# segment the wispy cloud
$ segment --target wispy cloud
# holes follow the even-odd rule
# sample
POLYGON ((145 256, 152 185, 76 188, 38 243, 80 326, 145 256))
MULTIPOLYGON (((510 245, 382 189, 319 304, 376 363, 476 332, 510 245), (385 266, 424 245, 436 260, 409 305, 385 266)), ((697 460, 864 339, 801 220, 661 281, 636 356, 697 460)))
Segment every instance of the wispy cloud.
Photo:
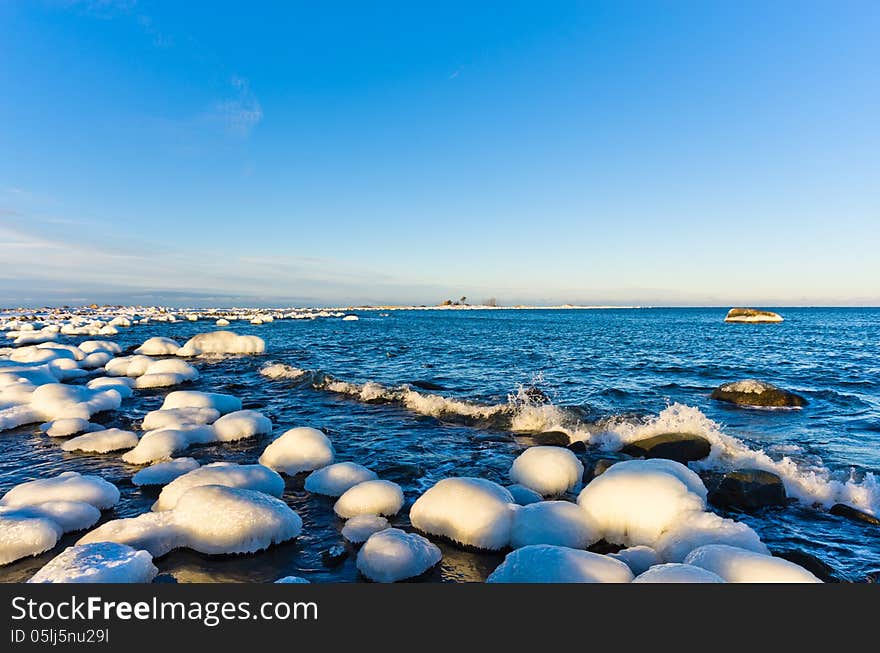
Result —
POLYGON ((238 76, 233 76, 230 80, 231 96, 216 103, 211 106, 206 116, 208 121, 220 125, 223 130, 232 135, 240 137, 247 137, 262 120, 263 114, 260 102, 251 90, 247 80, 238 76))

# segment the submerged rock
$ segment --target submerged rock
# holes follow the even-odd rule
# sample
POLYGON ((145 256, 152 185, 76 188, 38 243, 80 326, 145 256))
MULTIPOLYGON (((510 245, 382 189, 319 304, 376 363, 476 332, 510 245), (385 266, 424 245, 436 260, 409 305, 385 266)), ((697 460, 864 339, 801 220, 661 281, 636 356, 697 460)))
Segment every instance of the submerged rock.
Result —
POLYGON ((343 563, 349 557, 349 550, 343 545, 337 544, 321 552, 322 563, 327 567, 336 567, 343 563))
POLYGON ((725 322, 734 323, 778 323, 784 321, 781 315, 774 312, 750 308, 731 308, 725 318, 725 322))
POLYGON ((839 503, 832 506, 829 512, 834 515, 843 517, 855 521, 860 521, 874 525, 880 525, 880 519, 872 515, 842 503, 839 503))
POLYGON ((713 399, 747 407, 786 408, 799 408, 805 406, 808 402, 804 397, 782 389, 772 384, 754 379, 749 379, 723 384, 714 390, 710 396, 713 399))
POLYGON ((706 458, 710 454, 711 446, 707 439, 699 435, 686 433, 673 432, 660 434, 645 439, 630 443, 621 450, 622 453, 636 457, 669 459, 684 464, 706 458))
POLYGON ((838 583, 842 581, 835 570, 829 565, 820 559, 813 555, 796 549, 773 550, 771 555, 787 560, 800 566, 806 569, 819 579, 826 583, 838 583))
POLYGON ((768 506, 782 506, 787 504, 787 496, 782 480, 777 474, 759 469, 741 469, 724 474, 717 485, 709 495, 708 499, 712 504, 722 507, 733 507, 748 510, 752 510, 768 506))
POLYGON ((517 442, 526 446, 549 446, 568 447, 570 443, 570 439, 567 433, 560 431, 543 432, 524 434, 517 434, 516 437, 517 442))

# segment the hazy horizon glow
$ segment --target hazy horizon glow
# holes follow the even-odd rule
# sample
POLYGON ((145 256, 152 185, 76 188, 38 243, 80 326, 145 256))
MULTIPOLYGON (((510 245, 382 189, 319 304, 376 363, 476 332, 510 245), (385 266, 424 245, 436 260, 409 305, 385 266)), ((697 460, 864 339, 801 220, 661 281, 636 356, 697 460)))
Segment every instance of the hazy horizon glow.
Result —
POLYGON ((350 5, 324 9, 309 3, 286 3, 250 12, 235 2, 203 6, 139 0, 68 0, 0 5, 0 293, 0 306, 103 302, 184 305, 277 305, 434 304, 449 298, 516 304, 775 306, 880 304, 880 88, 880 5, 873 2, 726 3, 598 2, 553 6, 474 3, 350 5))

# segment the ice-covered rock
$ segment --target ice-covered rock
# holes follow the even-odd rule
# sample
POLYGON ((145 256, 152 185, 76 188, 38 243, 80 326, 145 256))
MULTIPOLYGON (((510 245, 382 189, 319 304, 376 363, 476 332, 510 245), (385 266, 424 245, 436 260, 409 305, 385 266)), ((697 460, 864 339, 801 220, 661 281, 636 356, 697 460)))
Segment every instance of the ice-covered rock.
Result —
POLYGON ((662 562, 658 553, 651 547, 641 545, 622 549, 615 553, 608 554, 611 557, 620 560, 629 566, 634 575, 638 575, 644 572, 653 566, 658 565, 662 562))
POLYGON ((149 553, 120 544, 104 542, 69 547, 39 570, 28 582, 34 583, 150 583, 158 572, 149 553))
POLYGON ((220 412, 213 408, 198 408, 188 407, 184 408, 162 409, 152 411, 146 414, 142 422, 142 428, 146 431, 168 428, 178 428, 189 426, 211 424, 220 417, 220 412))
POLYGON ((254 336, 239 335, 229 331, 217 331, 199 334, 188 340, 181 348, 177 350, 176 355, 186 357, 196 356, 208 354, 257 354, 265 352, 265 342, 261 338, 254 336))
POLYGON ((98 425, 90 423, 87 419, 81 418, 64 418, 42 424, 40 428, 47 435, 51 437, 65 437, 95 430, 99 430, 103 428, 98 425))
POLYGON ((656 549, 664 562, 682 562, 690 552, 699 547, 710 544, 724 544, 750 550, 769 556, 769 551, 757 534, 747 524, 723 518, 711 512, 696 512, 686 516, 663 533, 656 543, 656 549))
POLYGON ((523 506, 542 501, 543 497, 538 493, 531 489, 519 484, 513 484, 505 487, 513 497, 516 503, 523 506))
POLYGON ((332 444, 325 434, 316 429, 307 427, 298 427, 287 431, 268 445, 259 459, 260 463, 277 471, 290 475, 322 468, 333 463, 335 456, 335 451, 332 444))
MULTIPOLYGON (((273 582, 276 584, 308 584, 311 582, 306 579, 302 577, 298 576, 285 576, 273 582)), ((218 320, 218 324, 222 321, 218 320)), ((228 322, 225 323, 228 324, 228 322)))
POLYGON ((515 459, 510 469, 510 477, 513 482, 534 490, 543 496, 555 496, 580 487, 583 475, 583 465, 573 452, 565 448, 552 446, 535 446, 527 449, 515 459))
POLYGON ((97 476, 83 475, 72 471, 63 473, 55 477, 31 481, 19 484, 7 492, 0 500, 1 506, 18 507, 36 505, 50 501, 77 501, 87 503, 101 510, 112 507, 119 501, 120 493, 114 485, 97 476))
POLYGON ((87 533, 78 540, 77 545, 101 542, 112 542, 148 551, 154 558, 162 556, 175 549, 186 547, 187 543, 186 536, 175 520, 174 510, 165 512, 149 512, 135 517, 112 520, 104 523, 87 533))
POLYGON ((507 547, 510 541, 513 511, 517 507, 510 492, 501 486, 485 479, 465 477, 455 477, 439 481, 416 500, 410 511, 410 519, 413 526, 422 532, 447 538, 460 544, 486 550, 499 550, 507 547))
POLYGON ((716 574, 703 568, 687 564, 677 563, 667 563, 653 566, 641 573, 634 579, 633 583, 722 583, 727 582, 716 574))
POLYGON ((81 351, 88 355, 89 354, 99 352, 104 352, 115 356, 123 351, 117 343, 110 341, 98 340, 82 341, 78 346, 81 351))
POLYGON ((510 547, 517 548, 538 544, 548 544, 580 549, 584 549, 600 539, 595 526, 583 510, 577 505, 564 501, 544 501, 521 507, 513 512, 510 547))
POLYGON ((607 541, 628 546, 641 545, 654 546, 662 534, 693 513, 705 510, 706 490, 698 476, 682 464, 670 460, 651 459, 618 462, 587 485, 578 497, 578 503, 595 522, 601 534, 607 541))
POLYGON ((194 444, 208 444, 216 441, 216 436, 212 426, 204 425, 193 425, 176 428, 164 428, 147 432, 140 439, 136 447, 123 455, 122 460, 127 463, 135 465, 142 465, 172 458, 177 453, 184 451, 194 444))
POLYGON ((359 515, 347 520, 342 530, 343 537, 354 544, 359 544, 364 542, 373 534, 391 527, 386 518, 377 515, 365 514, 359 515))
POLYGON ((403 492, 398 484, 385 480, 368 480, 355 485, 343 493, 334 505, 334 510, 338 516, 347 519, 361 515, 377 515, 392 516, 398 513, 403 505, 404 499, 403 492))
POLYGON ((492 583, 627 583, 632 581, 633 575, 628 566, 622 562, 606 556, 582 550, 559 546, 547 545, 533 545, 517 549, 508 554, 486 581, 492 583))
POLYGON ((368 579, 382 583, 395 582, 419 576, 435 566, 441 560, 442 554, 438 547, 425 538, 417 534, 405 532, 395 528, 389 528, 373 534, 366 541, 357 556, 357 569, 368 579))
POLYGON ((154 511, 170 510, 176 505, 182 495, 191 488, 206 485, 214 485, 258 491, 279 498, 283 493, 285 485, 281 476, 272 470, 262 465, 240 465, 232 463, 214 463, 200 467, 178 477, 165 485, 153 507, 154 511))
POLYGON ((367 481, 379 479, 376 473, 361 465, 351 462, 339 462, 313 471, 305 480, 304 486, 307 491, 318 494, 333 497, 338 497, 342 495, 348 490, 358 484, 367 481))
POLYGON ((101 513, 99 509, 88 503, 81 501, 59 500, 51 500, 36 504, 12 508, 10 507, 0 506, 0 515, 8 519, 15 518, 27 519, 32 518, 48 519, 56 523, 61 528, 60 532, 65 533, 90 528, 100 519, 101 513))
POLYGON ((218 441, 224 442, 235 441, 270 433, 272 429, 272 423, 270 419, 259 412, 254 410, 241 410, 226 414, 215 421, 213 425, 218 441))
POLYGON ((746 583, 820 583, 819 579, 802 567, 782 558, 765 555, 748 550, 722 544, 711 544, 694 549, 685 559, 683 563, 700 567, 716 574, 727 582, 746 583))
POLYGON ((223 414, 241 410, 242 406, 241 400, 233 396, 219 393, 208 393, 196 391, 174 391, 167 395, 161 407, 164 410, 180 408, 212 408, 223 414))
POLYGON ((86 385, 89 389, 100 390, 112 389, 119 393, 123 400, 132 396, 135 383, 133 379, 123 376, 117 377, 98 377, 90 380, 86 385))
POLYGON ((139 471, 132 476, 132 484, 139 486, 147 486, 164 485, 183 475, 200 467, 199 463, 194 458, 178 458, 165 462, 156 463, 139 471))
POLYGON ((740 323, 776 323, 783 322, 783 317, 775 312, 750 308, 745 308, 737 307, 729 310, 725 318, 725 322, 740 323))
POLYGON ((135 351, 136 354, 151 356, 174 355, 180 348, 180 344, 170 338, 157 336, 149 338, 139 347, 135 351))
POLYGON ((132 356, 118 357, 106 362, 104 369, 105 373, 110 376, 121 377, 139 377, 146 373, 147 368, 157 360, 148 356, 142 355, 134 355, 132 356))
POLYGON ((4 565, 25 557, 38 555, 54 547, 62 533, 60 526, 51 519, 14 514, 8 515, 4 511, 0 511, 0 565, 4 565))
POLYGON ((754 379, 747 379, 730 383, 723 384, 714 390, 710 396, 716 400, 748 407, 771 408, 801 408, 809 403, 804 397, 780 388, 772 384, 754 379))
POLYGON ((186 362, 179 359, 160 359, 149 364, 142 375, 135 380, 135 387, 140 388, 170 387, 186 382, 197 380, 199 376, 198 371, 186 362))
POLYGON ((75 386, 57 383, 36 386, 31 396, 30 409, 44 421, 51 421, 68 418, 81 418, 87 420, 96 413, 118 409, 121 404, 121 395, 113 389, 90 389, 84 386, 75 386))
POLYGON ((114 451, 131 449, 138 445, 138 437, 133 432, 115 428, 95 431, 75 437, 63 443, 61 448, 65 451, 78 451, 96 453, 106 453, 114 451))

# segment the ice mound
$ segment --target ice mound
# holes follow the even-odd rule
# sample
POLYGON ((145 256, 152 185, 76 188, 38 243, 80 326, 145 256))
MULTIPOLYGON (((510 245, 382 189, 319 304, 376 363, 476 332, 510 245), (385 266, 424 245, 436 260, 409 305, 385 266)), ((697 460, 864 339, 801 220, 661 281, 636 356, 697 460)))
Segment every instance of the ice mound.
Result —
POLYGON ((53 500, 37 504, 14 508, 0 507, 0 514, 7 519, 17 518, 22 519, 34 518, 51 520, 60 527, 60 532, 65 533, 90 528, 100 519, 101 513, 99 509, 92 505, 81 501, 53 500))
POLYGON ((365 467, 352 462, 342 462, 332 464, 312 472, 305 480, 304 486, 307 491, 317 494, 333 497, 338 497, 342 495, 348 490, 358 484, 367 481, 379 479, 377 474, 365 467))
POLYGON ((758 553, 748 550, 722 544, 710 544, 696 549, 687 556, 683 563, 700 567, 716 574, 727 582, 746 583, 817 583, 822 582, 806 569, 784 559, 758 553))
POLYGON ((618 560, 590 552, 561 546, 543 545, 533 545, 517 549, 508 554, 503 561, 487 579, 488 583, 627 583, 632 581, 633 575, 628 566, 618 560))
POLYGON ((180 344, 170 338, 164 337, 151 337, 135 350, 135 353, 150 356, 173 355, 180 349, 180 344))
POLYGON ((347 520, 342 530, 342 534, 345 539, 354 544, 359 544, 364 542, 375 533, 390 528, 390 524, 386 518, 377 515, 366 514, 359 515, 347 520))
POLYGON ((398 484, 386 480, 368 480, 354 486, 343 493, 334 505, 334 510, 337 515, 345 519, 363 515, 376 515, 393 516, 402 508, 404 501, 403 492, 398 484))
POLYGON ((513 497, 516 503, 523 506, 542 501, 543 497, 538 493, 531 489, 519 484, 513 484, 505 487, 513 497))
POLYGON ((662 534, 694 512, 702 512, 706 506, 706 491, 699 476, 680 463, 659 459, 625 461, 617 463, 587 485, 578 498, 578 503, 596 523, 602 535, 607 541, 628 546, 639 545, 654 546, 662 534))
POLYGON ((135 387, 142 388, 168 387, 199 379, 199 372, 193 367, 180 359, 162 359, 150 363, 141 375, 135 380, 135 387))
POLYGON ((333 463, 335 456, 335 451, 332 444, 325 434, 316 429, 308 427, 298 427, 287 431, 268 445, 259 459, 260 463, 277 471, 292 475, 302 472, 316 470, 333 463))
POLYGON ((513 497, 505 488, 493 482, 481 478, 455 477, 439 481, 416 500, 410 511, 411 524, 422 532, 448 538, 460 544, 486 550, 498 550, 506 548, 510 541, 513 511, 516 507, 513 497))
POLYGON ((699 547, 710 544, 724 544, 752 551, 769 556, 769 551, 757 534, 746 524, 723 518, 711 512, 689 514, 681 521, 662 534, 656 543, 656 549, 664 562, 683 562, 690 552, 699 547))
POLYGON ((86 385, 89 389, 97 390, 100 389, 112 389, 119 393, 123 399, 131 397, 133 393, 134 380, 127 377, 98 377, 90 380, 86 385))
MULTIPOLYGON (((273 582, 276 584, 308 584, 311 582, 306 579, 302 577, 296 576, 285 576, 273 582)), ((225 322, 225 320, 218 320, 218 326, 221 321, 225 322)))
POLYGON ((116 342, 101 340, 82 341, 78 346, 81 351, 87 354, 98 352, 104 352, 112 355, 116 355, 122 352, 121 348, 116 342))
POLYGON ((120 493, 114 485, 97 476, 83 475, 76 472, 65 472, 55 477, 25 482, 12 488, 0 500, 0 505, 12 507, 32 506, 51 501, 75 501, 87 503, 101 510, 112 507, 119 501, 120 493))
POLYGON ((223 318, 221 318, 216 320, 215 324, 218 326, 227 326, 231 323, 229 321, 223 318))
POLYGON ((149 553, 120 544, 104 542, 70 547, 54 558, 36 573, 28 582, 33 583, 150 583, 158 572, 149 553))
POLYGON ((647 546, 642 545, 623 549, 615 553, 608 554, 611 557, 620 560, 629 566, 634 575, 638 575, 646 571, 651 567, 662 563, 660 557, 654 549, 647 546))
POLYGON ((633 583, 722 583, 727 582, 716 574, 703 568, 687 564, 675 563, 667 563, 653 566, 640 574, 634 579, 633 583))
POLYGON ((61 527, 54 520, 38 517, 34 517, 18 514, 9 514, 5 511, 0 510, 0 565, 4 565, 26 557, 39 555, 55 546, 62 533, 61 527))
POLYGON ((62 444, 62 449, 69 452, 76 451, 95 453, 106 453, 114 451, 131 449, 138 445, 138 437, 133 432, 115 428, 95 431, 70 439, 62 444))
POLYGON ((178 477, 165 485, 153 507, 153 511, 163 511, 173 509, 182 495, 191 488, 208 485, 214 485, 258 491, 278 498, 283 494, 285 486, 284 481, 279 474, 262 465, 241 465, 230 463, 214 463, 200 467, 178 477))
POLYGON ((123 462, 135 465, 142 465, 172 458, 174 454, 185 450, 194 444, 208 444, 216 441, 216 436, 212 426, 202 425, 192 425, 175 428, 166 428, 149 431, 143 435, 135 448, 125 453, 122 457, 123 462))
POLYGON ((90 423, 87 419, 81 418, 64 418, 42 424, 40 428, 44 432, 51 437, 64 437, 101 429, 99 425, 90 423))
POLYGON ((573 452, 565 448, 552 446, 535 446, 526 450, 515 459, 510 469, 510 477, 513 482, 534 490, 543 496, 555 496, 580 487, 583 475, 583 466, 573 452))
POLYGON ((212 408, 223 414, 241 410, 242 406, 241 400, 233 396, 224 394, 199 392, 200 391, 175 391, 168 394, 162 405, 162 410, 181 408, 212 408))
POLYGON ((260 369, 261 375, 274 380, 285 379, 297 379, 307 374, 306 370, 299 369, 285 364, 269 364, 260 369))
POLYGON ((405 532, 394 527, 372 534, 357 554, 357 568, 367 579, 385 583, 403 580, 421 575, 436 565, 441 560, 442 554, 438 547, 425 538, 417 534, 405 532))
POLYGON ((251 553, 297 537, 302 531, 302 519, 281 500, 263 493, 250 490, 210 485, 190 489, 182 496, 173 510, 174 518, 185 535, 187 546, 199 552, 207 554, 251 553))
POLYGON ((229 331, 215 331, 196 335, 188 340, 181 348, 176 351, 177 356, 188 357, 209 354, 257 354, 265 352, 265 342, 260 337, 239 335, 229 331))
POLYGON ((55 383, 37 386, 33 391, 30 402, 30 409, 44 421, 51 421, 67 418, 77 418, 88 419, 93 415, 98 413, 117 409, 121 404, 121 395, 113 389, 102 390, 98 389, 93 390, 83 386, 74 386, 55 383))
POLYGON ((579 549, 584 549, 600 539, 596 528, 582 509, 575 504, 563 501, 547 501, 528 505, 515 510, 513 514, 510 547, 517 548, 539 544, 555 545, 579 549))
POLYGON ((217 440, 222 442, 235 441, 269 433, 272 431, 272 421, 259 412, 252 410, 241 410, 226 414, 215 421, 213 425, 217 440))
POLYGON ((183 475, 200 467, 199 463, 194 458, 178 458, 166 462, 162 462, 151 465, 134 474, 132 478, 132 484, 139 486, 147 486, 164 485, 183 475))
POLYGON ((302 519, 281 500, 257 491, 213 485, 202 485, 187 489, 172 510, 146 513, 134 518, 116 520, 105 523, 79 540, 78 544, 93 542, 116 542, 147 550, 156 558, 178 548, 188 548, 207 554, 253 553, 298 536, 302 529, 302 519))
POLYGON ((142 429, 147 431, 165 428, 180 428, 186 426, 192 426, 210 424, 217 420, 220 416, 220 412, 213 408, 189 408, 162 409, 152 411, 146 414, 142 422, 142 429))
POLYGON ((142 355, 135 355, 133 356, 118 357, 110 360, 104 365, 104 370, 107 375, 119 377, 139 377, 146 373, 147 368, 157 360, 148 356, 142 355))

